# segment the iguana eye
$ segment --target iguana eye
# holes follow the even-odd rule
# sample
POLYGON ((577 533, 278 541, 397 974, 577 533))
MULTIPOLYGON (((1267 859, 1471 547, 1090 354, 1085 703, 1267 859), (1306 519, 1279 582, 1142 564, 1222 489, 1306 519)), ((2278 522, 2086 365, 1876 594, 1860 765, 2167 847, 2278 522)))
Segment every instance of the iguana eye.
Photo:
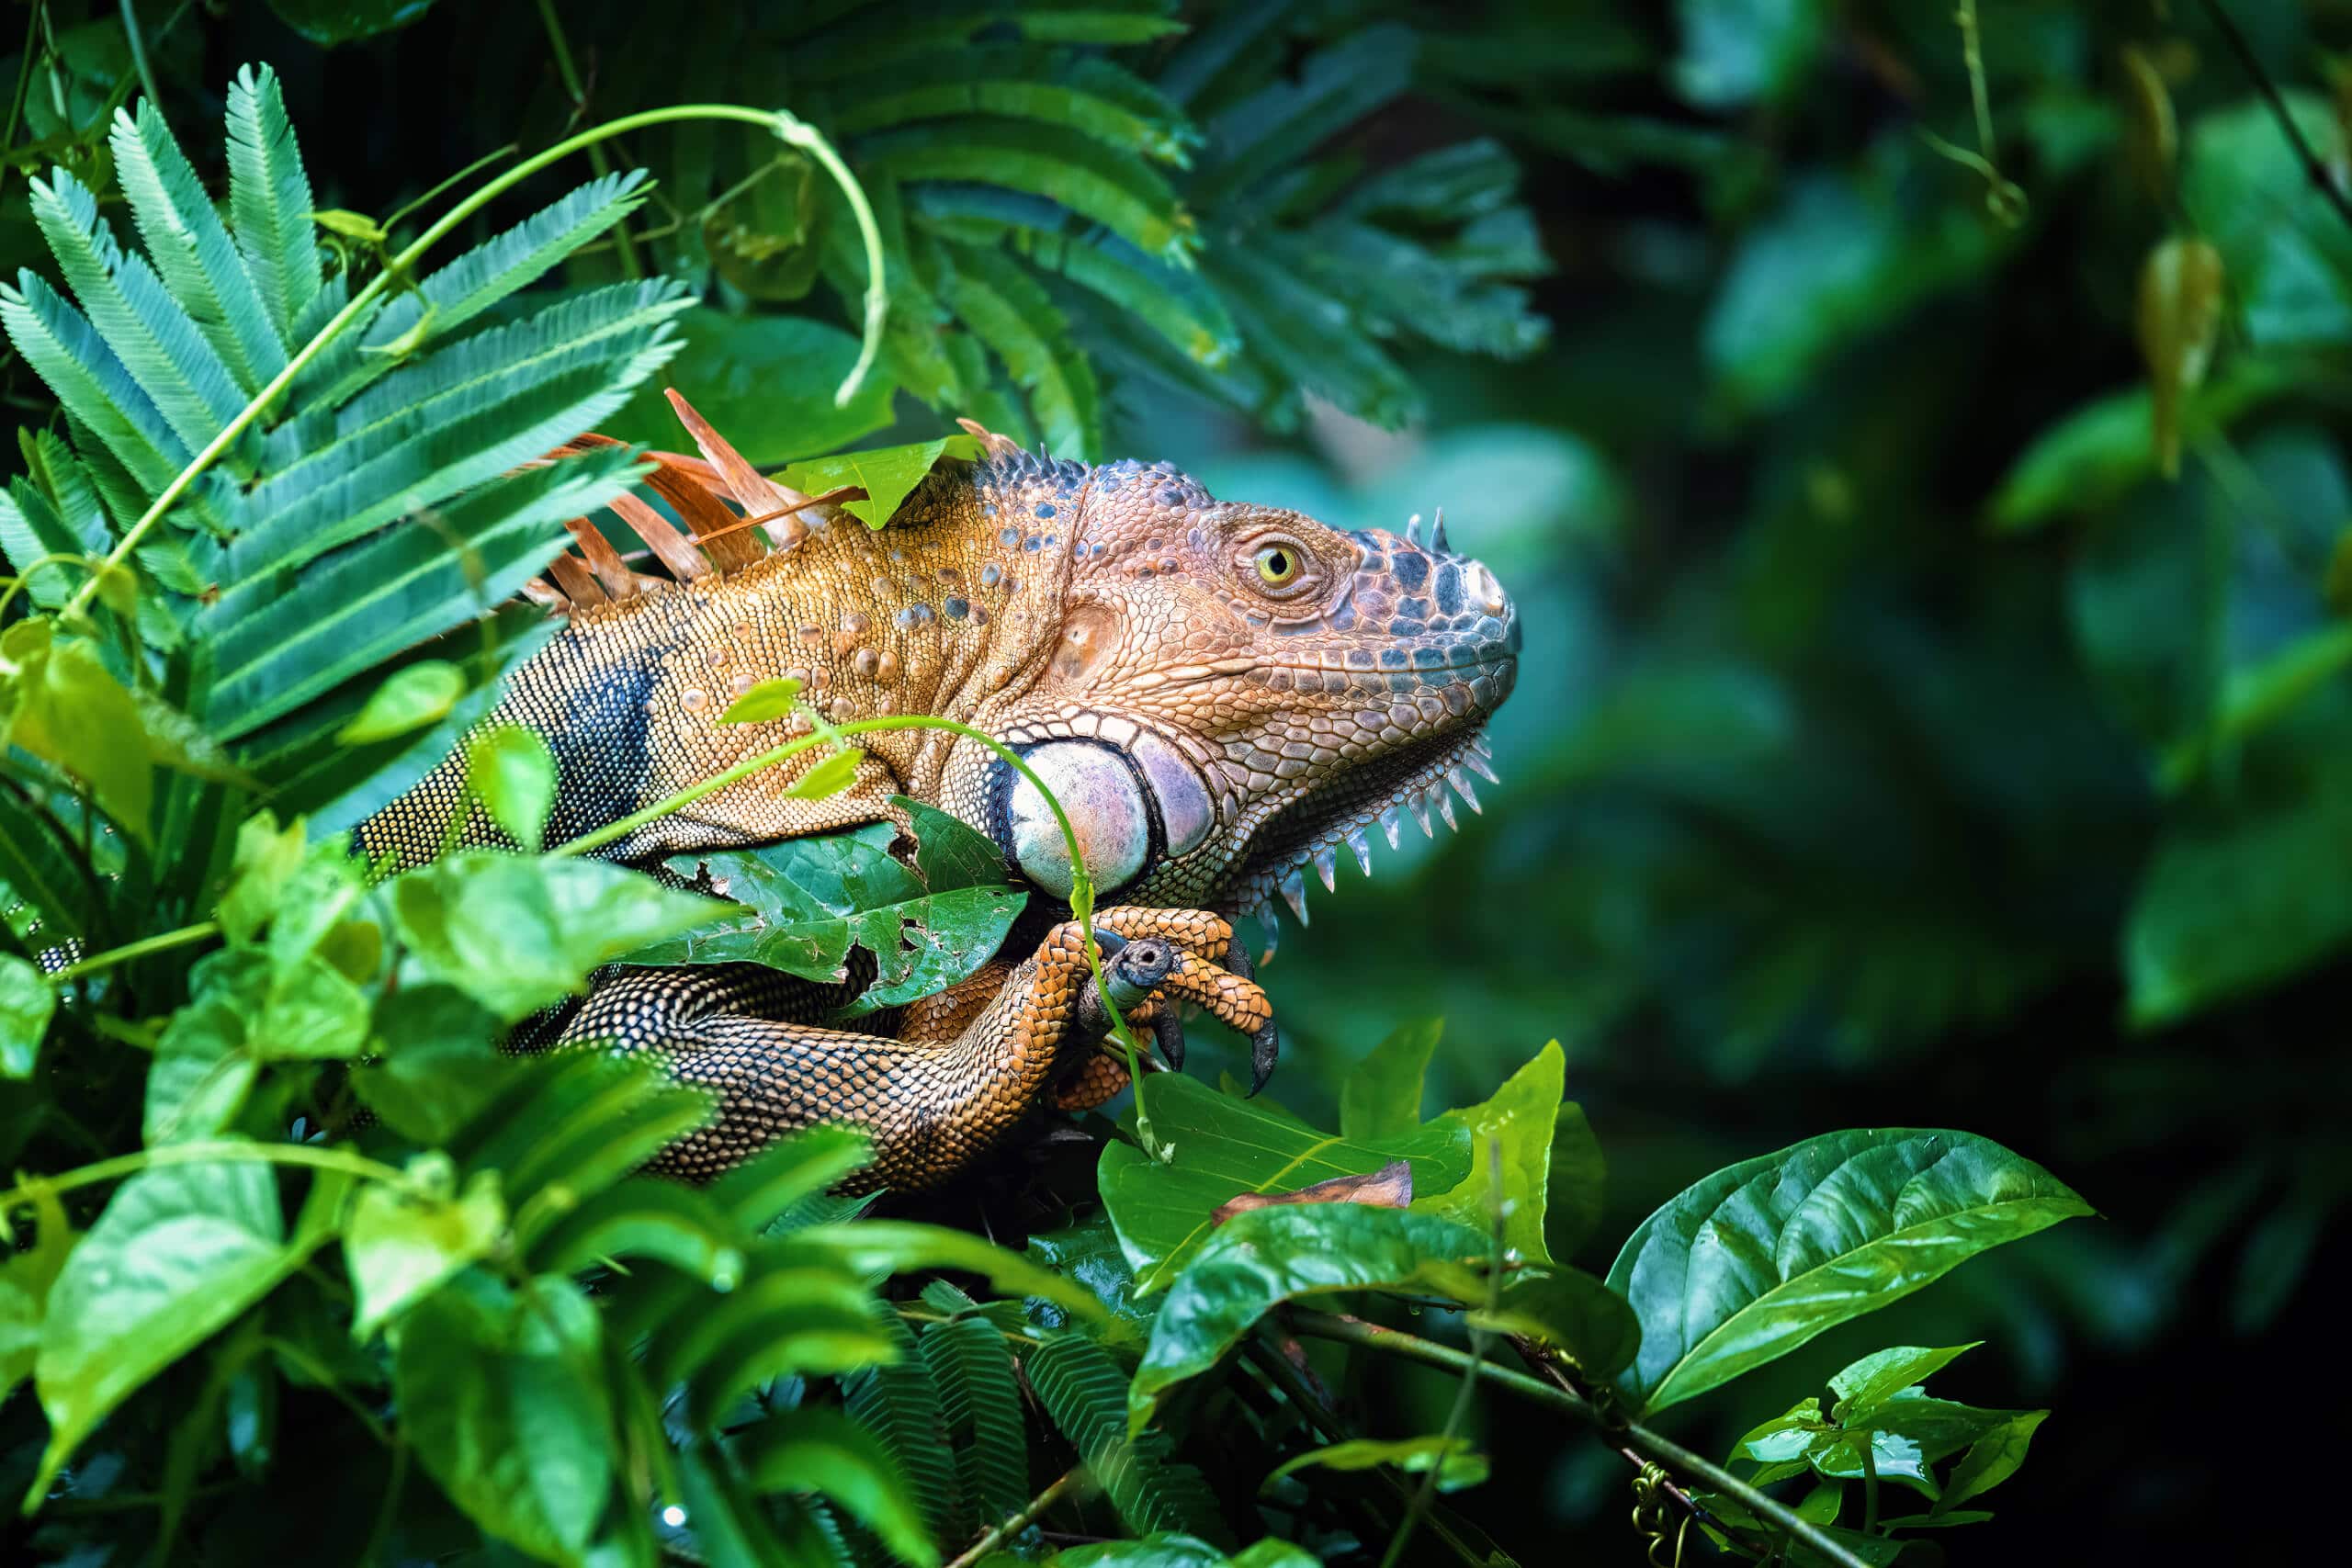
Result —
POLYGON ((1261 583, 1267 588, 1278 591, 1288 589, 1298 581, 1304 570, 1303 553, 1296 546, 1278 541, 1261 546, 1254 555, 1254 565, 1261 583))

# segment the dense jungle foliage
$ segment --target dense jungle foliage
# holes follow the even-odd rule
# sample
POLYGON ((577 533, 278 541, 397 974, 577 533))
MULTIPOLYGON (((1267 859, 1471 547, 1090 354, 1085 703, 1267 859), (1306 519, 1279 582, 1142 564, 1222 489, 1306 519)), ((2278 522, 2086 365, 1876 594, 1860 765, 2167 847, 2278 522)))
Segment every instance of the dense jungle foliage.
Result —
MULTIPOLYGON (((2345 1383, 2322 1272, 2352 1180, 2337 1122, 2352 906, 2352 13, 2336 4, 1749 0, 1476 7, 1104 0, 708 6, 31 2, 2 12, 0 389, 20 446, 0 508, 0 1487, 9 1562, 1207 1564, 2250 1560, 2329 1540, 2328 1510, 2299 1500, 2345 1383), (516 592, 636 476, 627 447, 527 466, 581 431, 682 447, 662 388, 677 387, 754 462, 820 489, 856 468, 876 525, 970 418, 1064 456, 1171 458, 1216 491, 1364 527, 1433 511, 1512 588, 1528 627, 1518 693, 1491 729, 1497 772, 1455 834, 1408 832, 1278 933, 1282 1072, 1245 1100, 1246 1045, 1199 1025, 1184 1067, 930 1196, 833 1197, 863 1142, 819 1130, 702 1189, 636 1173, 708 1107, 633 1063, 499 1053, 500 1038, 616 958, 658 963, 756 920, 589 854, 469 852, 371 883, 345 831, 460 743, 481 800, 525 844, 545 834, 545 752, 473 725, 551 624, 516 592)), ((741 896, 831 968, 864 941, 903 995, 955 977, 1020 903, 986 841, 933 813, 907 865, 872 831, 747 854, 741 896)))

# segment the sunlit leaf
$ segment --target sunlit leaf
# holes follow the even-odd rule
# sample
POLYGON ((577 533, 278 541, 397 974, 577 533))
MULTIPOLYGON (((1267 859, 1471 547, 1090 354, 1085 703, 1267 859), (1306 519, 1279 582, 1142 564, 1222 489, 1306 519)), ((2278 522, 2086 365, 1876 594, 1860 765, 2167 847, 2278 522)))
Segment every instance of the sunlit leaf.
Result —
POLYGON ((1671 1200, 1635 1230, 1610 1270, 1609 1284, 1630 1299, 1642 1323, 1641 1353, 1620 1384, 1643 1408, 1652 1411, 1696 1395, 1794 1348, 1827 1328, 1908 1295, 1978 1253, 2092 1210, 2041 1168, 1982 1137, 1959 1133, 1882 1130, 1833 1133, 1727 1168, 1671 1200))

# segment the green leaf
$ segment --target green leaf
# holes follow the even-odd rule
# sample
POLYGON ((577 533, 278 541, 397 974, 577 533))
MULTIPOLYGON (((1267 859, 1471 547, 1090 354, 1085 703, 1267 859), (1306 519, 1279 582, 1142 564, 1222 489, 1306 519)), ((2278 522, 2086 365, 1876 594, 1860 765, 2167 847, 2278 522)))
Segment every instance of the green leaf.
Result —
POLYGON ((826 799, 851 787, 865 759, 865 751, 855 747, 843 747, 829 753, 784 791, 787 798, 806 800, 826 799))
POLYGON ((1517 1271, 1506 1282, 1495 1310, 1478 1307, 1466 1319, 1475 1326, 1529 1338, 1569 1356, 1589 1378, 1606 1379, 1634 1361, 1641 1341, 1641 1325, 1624 1298, 1585 1270, 1553 1264, 1517 1271))
POLYGON ((664 888, 650 878, 603 862, 580 858, 536 859, 490 851, 461 851, 398 877, 390 887, 398 932, 426 974, 458 988, 509 1022, 583 989, 590 971, 649 942, 665 940, 708 919, 716 908, 712 901, 664 888))
POLYGON ((1267 1477, 1269 1482, 1309 1467, 1351 1472, 1366 1470, 1387 1464, 1416 1474, 1437 1471, 1437 1491, 1450 1493, 1479 1484, 1487 1479, 1489 1465, 1486 1456, 1475 1452, 1469 1439, 1431 1435, 1409 1438, 1385 1440, 1364 1438, 1351 1439, 1314 1449, 1288 1459, 1267 1477))
POLYGON ((41 1500, 59 1470, 103 1418, 141 1386, 245 1311, 297 1269, 324 1234, 288 1240, 272 1167, 258 1159, 155 1167, 127 1179, 68 1258, 52 1287, 35 1369, 36 1384, 52 1431, 28 1496, 28 1506, 41 1500))
POLYGON ((812 1492, 833 1501, 876 1534, 897 1558, 918 1568, 936 1568, 940 1554, 922 1528, 920 1507, 876 1439, 836 1411, 802 1407, 781 1419, 763 1423, 747 1444, 741 1465, 753 1485, 764 1492, 812 1492))
POLYGON ((779 477, 784 484, 815 496, 848 485, 867 490, 868 499, 844 501, 840 505, 876 530, 887 525, 907 495, 916 488, 945 455, 969 461, 978 455, 977 440, 968 436, 955 436, 897 446, 804 460, 789 465, 779 477))
POLYGON ((283 964, 268 953, 250 949, 233 949, 208 956, 194 966, 191 1000, 171 1017, 159 1038, 147 1085, 142 1131, 151 1145, 210 1135, 232 1125, 263 1065, 272 1061, 346 1058, 359 1055, 369 1039, 369 1006, 366 995, 346 976, 317 954, 304 953, 283 964))
POLYGON ((1897 1347, 1883 1350, 1850 1364, 1831 1379, 1830 1386, 1838 1400, 1831 1417, 1840 1425, 1853 1427, 1862 1422, 1886 1400, 1901 1391, 1923 1382, 1928 1377, 1981 1342, 1939 1348, 1897 1347))
POLYGON ((1044 288, 1015 263, 995 249, 967 246, 953 251, 955 273, 944 289, 946 300, 960 321, 995 354, 1017 385, 1026 390, 1048 449, 1058 455, 1094 460, 1102 457, 1103 431, 1100 390, 1090 361, 1078 349, 1068 321, 1044 288))
POLYGON ((401 1321, 395 1347, 393 1386, 406 1439, 444 1492, 486 1532, 543 1560, 580 1562, 606 1507, 616 1446, 601 1356, 599 1314, 577 1287, 565 1280, 539 1277, 513 1291, 477 1271, 416 1300, 401 1321))
POLYGON ((523 849, 535 853, 541 848, 557 788, 556 764, 545 740, 534 731, 513 725, 500 725, 476 736, 468 747, 466 780, 469 790, 480 798, 496 824, 523 849))
POLYGON ((148 841, 154 781, 141 710, 124 686, 107 669, 91 644, 80 639, 54 640, 47 620, 23 620, 0 632, 0 742, 12 743, 71 773, 88 784, 96 802, 118 828, 142 842, 148 841))
POLYGON ((399 669, 372 692, 359 713, 336 732, 336 740, 347 745, 359 745, 395 738, 434 724, 447 715, 467 688, 464 674, 457 666, 442 660, 424 660, 399 669))
POLYGON ((1679 0, 1677 9, 1682 38, 1682 51, 1672 66, 1672 79, 1686 101, 1701 108, 1718 111, 1742 108, 1759 100, 1781 100, 1802 85, 1828 33, 1826 8, 1817 0, 1679 0))
POLYGON ((866 166, 899 181, 941 180, 993 185, 1046 198, 1103 226, 1146 254, 1178 264, 1195 247, 1192 222, 1162 175, 1141 156, 1021 120, 974 117, 945 126, 923 124, 897 128, 865 138, 860 152, 866 166))
POLYGON ((710 1196, 736 1226, 763 1232, 800 1204, 870 1163, 872 1144, 863 1129, 851 1125, 829 1123, 794 1131, 716 1179, 709 1188, 710 1196))
POLYGON ((346 1223, 344 1238, 346 1266, 356 1299, 353 1334, 363 1339, 492 1249, 506 1224, 506 1212, 495 1171, 476 1171, 469 1179, 461 1195, 443 1201, 401 1192, 382 1182, 362 1187, 346 1223))
POLYGON ((2340 786, 2323 778, 2304 800, 2256 804, 2225 817, 2189 815, 2166 829, 2156 841, 2120 933, 2131 1022, 2141 1029, 2171 1022, 2304 970, 2352 942, 2352 883, 2322 873, 2352 827, 2352 802, 2340 786))
MULTIPOLYGON (((1152 1308, 1136 1301, 1136 1285, 1134 1273, 1107 1213, 1097 1206, 1081 1222, 1055 1231, 1031 1235, 1027 1252, 1042 1265, 1083 1288, 1103 1305, 1120 1337, 1139 1342, 1148 1337, 1153 1315, 1152 1308)), ((1051 1311, 1043 1317, 1052 1326, 1066 1326, 1067 1319, 1051 1311)))
POLYGON ((2233 302, 2248 340, 2256 348, 2292 344, 2339 345, 2352 340, 2352 241, 2325 202, 2315 203, 2303 163, 2278 127, 2278 114, 2290 115, 2324 166, 2345 155, 2345 133, 2324 95, 2289 86, 2278 96, 2278 110, 2253 95, 2198 116, 2188 128, 2179 197, 2199 232, 2218 248, 2226 265, 2233 302))
POLYGON ((1358 1140, 1408 1135, 1419 1126, 1426 1066, 1443 1034, 1443 1019, 1431 1018, 1402 1023, 1362 1059, 1342 1081, 1340 1097, 1340 1130, 1342 1136, 1358 1140))
POLYGON ((801 687, 800 681, 789 678, 773 678, 757 682, 736 698, 719 716, 718 723, 734 724, 764 722, 789 716, 801 687))
POLYGON ((568 1273, 620 1258, 656 1258, 722 1292, 734 1289, 746 1267, 739 1231, 707 1194, 669 1180, 645 1178, 628 1179, 591 1196, 539 1231, 529 1245, 530 1262, 542 1272, 568 1273))
POLYGON ((1642 1323, 1640 1357, 1619 1383, 1642 1410, 1654 1411, 1701 1393, 1794 1348, 1831 1326, 1903 1298, 1980 1252, 2093 1210, 2039 1166, 1973 1134, 1898 1130, 1835 1132, 1721 1170, 1660 1207, 1628 1240, 1609 1273, 1609 1285, 1630 1299, 1642 1323))
POLYGON ((919 1341, 921 1354, 938 1390, 941 1423, 933 1439, 953 1452, 964 1495, 979 1529, 993 1528, 1023 1508, 1030 1496, 1026 1431, 1022 1411, 1022 1396, 1005 1339, 996 1326, 981 1317, 970 1316, 928 1325, 919 1341))
POLYGON ((1005 885, 1001 857, 990 846, 985 866, 970 830, 937 813, 911 814, 920 835, 916 868, 910 869, 888 852, 894 831, 888 823, 824 838, 795 840, 755 851, 673 856, 666 864, 682 877, 702 877, 741 907, 675 938, 629 952, 624 961, 648 966, 750 960, 823 983, 845 980, 850 950, 863 945, 877 957, 876 983, 843 1010, 848 1018, 935 993, 964 979, 995 956, 1027 896, 1005 885), (967 881, 986 871, 986 883, 967 881), (925 874, 942 878, 926 886, 925 874))
POLYGON ((2024 1461, 2031 1438, 2050 1411, 2010 1412, 2008 1419, 1976 1439, 1948 1474, 1942 1494, 1931 1512, 1943 1523, 1958 1523, 1962 1517, 1952 1512, 1959 1505, 1980 1495, 2014 1474, 2024 1461))
POLYGON ((1552 1150, 1561 1110, 1565 1078, 1565 1054, 1554 1040, 1483 1104, 1447 1112, 1431 1125, 1460 1128, 1467 1136, 1472 1156, 1468 1174, 1453 1189, 1415 1198, 1414 1210, 1440 1214, 1483 1232, 1489 1227, 1494 1182, 1489 1167, 1489 1145, 1499 1145, 1504 1245, 1527 1258, 1546 1262, 1551 1257, 1544 1232, 1552 1150))
POLYGON ((309 42, 325 48, 369 38, 405 27, 424 15, 433 0, 269 0, 269 8, 281 21, 309 42))
MULTIPOLYGON (((680 348, 662 380, 681 390, 750 462, 766 467, 837 448, 890 423, 894 386, 888 376, 870 371, 848 405, 836 407, 832 394, 859 355, 859 340, 833 326, 797 316, 735 315, 699 306, 679 320, 680 348)), ((683 434, 675 415, 657 387, 646 386, 600 428, 616 438, 664 449, 677 445, 683 434)))
POLYGON ((0 1078, 29 1079, 37 1065, 41 1040, 56 1005, 56 993, 44 974, 30 961, 9 953, 0 953, 0 1078))
POLYGON ((1140 1431, 1170 1388, 1209 1369, 1264 1314, 1284 1301, 1339 1291, 1378 1290, 1444 1297, 1467 1304, 1485 1301, 1491 1239, 1475 1229, 1435 1215, 1344 1203, 1269 1206, 1238 1214, 1216 1231, 1177 1276, 1157 1315, 1150 1343, 1129 1393, 1129 1429, 1140 1431))
POLYGON ((1138 1088, 1158 1135, 1172 1153, 1163 1165, 1125 1143, 1106 1144, 1098 1170, 1099 1190, 1144 1296, 1164 1290, 1213 1235, 1213 1212, 1242 1192, 1285 1193, 1339 1176, 1368 1175, 1398 1157, 1411 1163, 1415 1191, 1451 1190, 1468 1176, 1471 1167, 1470 1134, 1460 1123, 1430 1124, 1403 1138, 1363 1142, 1318 1132, 1264 1099, 1246 1100, 1173 1073, 1152 1075, 1138 1088))
POLYGON ((1157 1429, 1131 1429, 1127 1416, 1132 1399, 1128 1381, 1105 1349, 1087 1338, 1067 1334, 1052 1336, 1025 1358, 1025 1370, 1038 1398, 1130 1529, 1140 1534, 1180 1529, 1218 1540, 1227 1539, 1217 1504, 1198 1470, 1175 1459, 1168 1435, 1157 1429))
MULTIPOLYGON (((2154 417, 2153 393, 2144 386, 2098 398, 2041 431, 2006 473, 1988 507, 1991 521, 2002 531, 2025 531, 2064 516, 2094 513, 2114 503, 2156 471, 2156 454, 2149 437, 2154 417)), ((2294 367, 2243 357, 2227 366, 2211 381, 2189 391, 2182 401, 2181 426, 2188 439, 2220 432, 2294 388, 2300 378, 2294 367)))
POLYGON ((72 1229, 56 1192, 36 1188, 25 1201, 35 1215, 38 1234, 31 1246, 11 1252, 0 1264, 0 1400, 11 1394, 18 1383, 32 1375, 44 1330, 48 1303, 55 1282, 79 1236, 72 1229))

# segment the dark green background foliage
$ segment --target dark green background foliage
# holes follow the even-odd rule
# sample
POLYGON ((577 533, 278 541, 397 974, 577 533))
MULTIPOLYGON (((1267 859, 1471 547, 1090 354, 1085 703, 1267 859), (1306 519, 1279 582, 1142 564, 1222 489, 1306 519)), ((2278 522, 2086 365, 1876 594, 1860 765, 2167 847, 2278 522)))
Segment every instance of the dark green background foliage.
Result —
MULTIPOLYGON (((1484 1304, 1475 1326, 1541 1327, 1630 1411, 1847 1529, 1865 1518, 1968 1560, 2237 1559, 2317 1535, 2312 1442, 2339 1442, 2342 1236, 2352 1156, 2337 1130, 2352 1000, 2352 220, 2313 186, 2280 117, 2345 177, 2352 13, 2243 0, 2228 8, 2277 105, 2216 29, 2211 6, 1984 5, 151 5, 10 6, 0 273, 72 284, 38 228, 141 236, 195 326, 135 368, 150 391, 214 351, 226 379, 188 377, 152 473, 60 412, 17 310, 0 391, 26 441, 9 569, 103 548, 324 315, 281 310, 259 345, 198 290, 123 152, 167 127, 260 252, 310 254, 292 209, 229 193, 228 85, 249 61, 276 69, 319 208, 352 215, 317 240, 329 278, 379 276, 387 253, 515 156, 435 188, 502 147, 527 155, 587 124, 681 102, 789 107, 840 147, 883 234, 891 309, 857 397, 865 258, 849 208, 815 163, 760 128, 700 120, 609 141, 500 197, 424 269, 544 209, 547 275, 426 283, 429 315, 401 299, 173 513, 89 608, 100 634, 41 652, 76 576, 54 568, 0 610, 0 1167, 51 1174, 189 1136, 244 1135, 342 1168, 168 1166, 10 1202, 17 1250, 0 1283, 0 1496, 79 1449, 0 1551, 128 1561, 643 1559, 678 1498, 709 1562, 944 1557, 1082 1460, 1093 1479, 1007 1546, 1182 1529, 1214 1562, 1270 1531, 1337 1561, 1376 1562, 1422 1474, 1446 1493, 1412 1558, 1633 1561, 1632 1471, 1574 1423, 1487 1393, 1438 1443, 1459 1381, 1404 1360, 1314 1345, 1316 1371, 1356 1436, 1420 1440, 1267 1472, 1317 1447, 1276 1342, 1251 1322, 1340 1300, 1427 1337, 1466 1343, 1464 1316, 1387 1297, 1484 1304), (1518 694, 1492 729, 1502 783, 1456 836, 1320 891, 1267 976, 1287 1031, 1274 1096, 1304 1122, 1214 1091, 1238 1043, 1200 1037, 1148 1105, 1162 1163, 1113 1137, 1008 1155, 956 1193, 854 1221, 821 1192, 856 1156, 813 1140, 701 1195, 626 1176, 698 1108, 631 1073, 493 1062, 489 1041, 632 947, 713 940, 708 913, 580 861, 474 856, 364 890, 330 831, 455 739, 535 638, 512 609, 378 691, 407 640, 457 626, 610 491, 616 465, 492 481, 582 423, 666 447, 676 384, 757 463, 933 438, 957 414, 1067 455, 1167 457, 1222 494, 1299 506, 1340 527, 1440 507, 1519 598, 1528 638, 1518 694), (361 486, 291 535, 266 477, 292 457, 343 465, 330 414, 441 372, 513 370, 521 389, 450 412, 390 502, 361 486), (1943 1238, 1812 1314, 1754 1303, 1743 1359, 1705 1331, 1747 1299, 1727 1284, 1684 1311, 1689 1225, 1725 1206, 1786 1272, 1923 1222, 1943 1238), (1277 1208, 1211 1238, 1200 1210, 1240 1189, 1402 1161, 1421 1201, 1408 1213, 1277 1208), (68 989, 54 1019, 30 959, 62 933, 85 954, 210 919, 226 940, 123 963, 68 989), (1581 1269, 1488 1295, 1485 1138, 1502 1139, 1505 1238, 1581 1269), (316 585, 396 567, 432 588, 394 615, 316 585), (1840 1186, 1827 1238, 1741 1205, 1840 1186), (2079 1214, 1896 1302, 1975 1248, 2079 1214), (449 536, 396 523, 401 507, 456 501, 449 536), (110 118, 143 94, 163 112, 111 145, 110 118)), ((779 859, 778 907, 845 943, 865 906, 827 901, 807 855, 779 859)), ((902 874, 880 904, 1010 916, 998 889, 902 874)), ((530 824, 535 760, 483 768, 501 819, 530 824)))

